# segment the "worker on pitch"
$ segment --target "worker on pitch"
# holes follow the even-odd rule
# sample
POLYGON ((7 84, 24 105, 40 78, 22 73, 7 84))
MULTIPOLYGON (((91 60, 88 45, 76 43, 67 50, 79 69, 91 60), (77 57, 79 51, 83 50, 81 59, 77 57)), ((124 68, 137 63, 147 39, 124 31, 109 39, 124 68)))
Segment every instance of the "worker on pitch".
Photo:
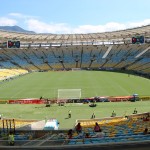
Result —
POLYGON ((113 111, 111 117, 115 117, 116 115, 115 111, 113 111))
POLYGON ((68 118, 71 118, 71 110, 69 110, 68 113, 68 118))
POLYGON ((94 111, 91 117, 91 119, 94 119, 95 118, 95 114, 94 111))
POLYGON ((137 111, 135 107, 133 114, 137 114, 137 111))

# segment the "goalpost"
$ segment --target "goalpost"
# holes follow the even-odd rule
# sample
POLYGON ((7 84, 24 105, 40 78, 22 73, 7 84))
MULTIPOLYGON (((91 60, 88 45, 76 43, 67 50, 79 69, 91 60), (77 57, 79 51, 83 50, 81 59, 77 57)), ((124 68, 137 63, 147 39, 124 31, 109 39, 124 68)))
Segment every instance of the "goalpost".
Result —
POLYGON ((58 89, 58 97, 57 95, 58 99, 80 99, 81 97, 81 89, 58 89))
POLYGON ((72 71, 81 71, 81 68, 72 68, 72 71))

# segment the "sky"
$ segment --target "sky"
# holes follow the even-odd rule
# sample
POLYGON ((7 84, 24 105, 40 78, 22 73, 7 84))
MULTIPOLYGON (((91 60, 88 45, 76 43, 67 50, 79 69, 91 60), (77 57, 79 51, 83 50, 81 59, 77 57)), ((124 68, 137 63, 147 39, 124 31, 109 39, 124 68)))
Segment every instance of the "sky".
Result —
POLYGON ((150 24, 150 0, 0 0, 1 4, 0 9, 0 26, 12 26, 16 25, 26 30, 35 31, 33 32, 40 33, 64 34, 85 33, 94 33, 111 31, 122 30, 129 28, 132 28, 150 24))

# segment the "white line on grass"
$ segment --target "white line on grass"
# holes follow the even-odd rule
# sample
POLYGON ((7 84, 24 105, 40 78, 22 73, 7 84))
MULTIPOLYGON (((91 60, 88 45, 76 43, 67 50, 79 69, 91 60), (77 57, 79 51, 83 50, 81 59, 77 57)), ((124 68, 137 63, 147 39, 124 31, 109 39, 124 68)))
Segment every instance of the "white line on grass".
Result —
POLYGON ((119 85, 121 84, 116 84, 116 83, 114 84, 120 88, 120 89, 128 94, 130 94, 126 89, 121 86, 119 85))
POLYGON ((13 96, 15 96, 22 92, 23 90, 24 89, 20 90, 10 97, 11 98, 17 98, 13 96))

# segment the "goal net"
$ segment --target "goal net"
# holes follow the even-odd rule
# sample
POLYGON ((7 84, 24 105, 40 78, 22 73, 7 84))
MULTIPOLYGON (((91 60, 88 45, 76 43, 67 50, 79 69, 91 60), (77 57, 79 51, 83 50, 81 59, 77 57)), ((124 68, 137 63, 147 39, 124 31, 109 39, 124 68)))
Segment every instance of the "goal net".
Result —
POLYGON ((81 89, 58 89, 58 99, 80 99, 81 97, 81 89))
POLYGON ((81 68, 72 68, 72 71, 81 71, 81 68))

